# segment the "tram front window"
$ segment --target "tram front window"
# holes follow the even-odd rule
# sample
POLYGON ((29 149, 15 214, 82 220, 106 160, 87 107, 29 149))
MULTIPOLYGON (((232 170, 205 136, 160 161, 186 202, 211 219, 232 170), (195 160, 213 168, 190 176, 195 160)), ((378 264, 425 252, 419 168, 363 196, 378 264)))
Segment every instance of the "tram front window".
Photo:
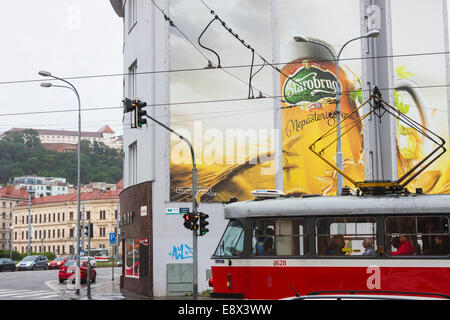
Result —
POLYGON ((244 239, 244 230, 239 221, 233 220, 229 222, 228 226, 223 235, 221 241, 220 241, 215 253, 215 256, 227 257, 234 256, 239 256, 243 253, 244 239))

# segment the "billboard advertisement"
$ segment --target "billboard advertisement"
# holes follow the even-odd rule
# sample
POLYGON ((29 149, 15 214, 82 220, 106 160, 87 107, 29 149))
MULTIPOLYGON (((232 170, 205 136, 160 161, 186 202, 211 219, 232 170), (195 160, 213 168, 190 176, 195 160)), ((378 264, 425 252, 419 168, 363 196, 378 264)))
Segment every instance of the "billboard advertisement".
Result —
MULTIPOLYGON (((275 177, 281 175, 285 194, 295 196, 302 193, 328 195, 336 195, 336 171, 321 160, 309 150, 309 145, 336 125, 336 63, 329 51, 336 55, 347 41, 361 35, 360 0, 334 1, 330 0, 304 1, 235 0, 225 2, 216 0, 187 2, 170 0, 169 13, 177 28, 170 28, 170 126, 192 142, 195 152, 201 201, 227 202, 231 199, 246 200, 252 198, 251 190, 275 188, 275 177), (274 150, 282 150, 282 168, 277 168, 274 158, 274 150), (322 44, 298 42, 294 39, 300 34, 322 44), (277 108, 281 109, 281 118, 274 116, 277 108), (291 19, 298 13, 302 19, 291 19)), ((444 28, 441 2, 431 3, 396 1, 391 3, 393 61, 395 80, 409 81, 411 89, 407 86, 395 91, 395 104, 397 109, 420 122, 448 141, 447 103, 444 46, 444 28), (420 34, 432 34, 426 45, 420 47, 406 36, 413 28, 420 34), (430 12, 427 23, 418 25, 415 21, 424 19, 423 12, 430 12), (428 10, 429 5, 437 8, 428 10)), ((339 82, 342 89, 341 104, 341 116, 345 119, 342 125, 352 129, 342 138, 343 168, 355 181, 364 181, 363 129, 360 121, 361 113, 351 113, 361 105, 363 85, 361 81, 361 40, 350 43, 342 50, 339 61, 339 82)), ((191 201, 192 164, 190 151, 186 143, 171 135, 170 158, 170 201, 191 201)), ((410 130, 397 125, 398 172, 399 176, 417 163, 432 147, 410 130)), ((427 193, 450 193, 449 158, 447 153, 415 180, 407 188, 421 187, 427 193)), ((327 157, 332 163, 336 161, 335 153, 331 148, 327 157)))

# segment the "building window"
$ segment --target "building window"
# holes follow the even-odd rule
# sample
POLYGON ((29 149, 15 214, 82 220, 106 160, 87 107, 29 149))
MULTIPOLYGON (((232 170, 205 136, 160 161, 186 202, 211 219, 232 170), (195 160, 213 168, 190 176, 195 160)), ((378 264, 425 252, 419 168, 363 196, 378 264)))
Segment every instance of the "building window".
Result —
POLYGON ((128 185, 133 185, 137 184, 137 141, 136 141, 129 146, 128 158, 129 156, 128 167, 129 170, 128 175, 128 185))
POLYGON ((100 215, 99 219, 105 220, 106 218, 106 210, 100 210, 100 215))
POLYGON ((126 241, 125 264, 126 262, 125 272, 125 276, 128 277, 134 277, 138 278, 139 276, 139 240, 137 239, 127 239, 126 241))
POLYGON ((91 219, 90 214, 91 212, 90 211, 86 211, 86 219, 89 220, 91 219))
POLYGON ((105 237, 106 235, 106 229, 104 228, 99 228, 99 234, 100 232, 99 236, 101 237, 105 237))
POLYGON ((69 220, 73 220, 73 212, 69 212, 69 220))

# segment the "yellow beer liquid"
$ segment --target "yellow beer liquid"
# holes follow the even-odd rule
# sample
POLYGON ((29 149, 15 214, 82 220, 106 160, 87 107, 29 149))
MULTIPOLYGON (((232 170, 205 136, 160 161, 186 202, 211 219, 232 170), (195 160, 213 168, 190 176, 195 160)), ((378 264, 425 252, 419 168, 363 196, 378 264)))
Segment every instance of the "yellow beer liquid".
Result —
MULTIPOLYGON (((336 66, 331 62, 311 62, 307 60, 298 59, 284 66, 281 71, 282 121, 284 189, 286 194, 305 193, 311 194, 336 195, 336 171, 308 149, 310 145, 336 125, 336 107, 335 90, 325 97, 313 102, 307 101, 300 101, 293 105, 286 101, 283 88, 287 80, 291 77, 301 68, 305 68, 316 74, 317 68, 326 73, 331 72, 335 82, 336 66)), ((359 123, 341 138, 343 157, 343 171, 356 181, 364 181, 363 146, 362 123, 359 123)), ((339 68, 339 79, 341 87, 341 119, 350 115, 356 108, 355 102, 350 100, 349 93, 354 90, 353 84, 347 77, 344 70, 339 68)), ((322 155, 332 163, 336 163, 336 134, 334 133, 316 145, 317 152, 332 142, 322 155)), ((360 118, 356 112, 352 117, 347 118, 341 125, 341 135, 360 118)), ((344 179, 344 186, 354 187, 348 181, 344 179)), ((310 88, 303 86, 304 90, 310 90, 310 88)))

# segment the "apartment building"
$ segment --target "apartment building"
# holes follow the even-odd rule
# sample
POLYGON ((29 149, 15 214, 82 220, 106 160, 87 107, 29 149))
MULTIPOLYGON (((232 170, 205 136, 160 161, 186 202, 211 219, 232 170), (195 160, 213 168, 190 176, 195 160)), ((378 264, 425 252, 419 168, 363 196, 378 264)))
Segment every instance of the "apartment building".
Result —
POLYGON ((0 188, 0 206, 1 210, 0 219, 0 250, 8 250, 10 245, 11 234, 13 222, 13 209, 18 203, 28 199, 28 194, 25 190, 21 189, 16 189, 12 186, 9 186, 5 188, 0 188))
MULTIPOLYGON (((77 151, 69 146, 78 144, 78 131, 61 130, 43 129, 34 129, 39 135, 40 141, 45 148, 64 152, 67 151, 77 151), (56 149, 51 147, 53 145, 59 145, 56 149)), ((81 131, 81 139, 90 141, 91 143, 96 142, 101 142, 111 148, 122 150, 122 136, 115 136, 115 132, 107 125, 106 125, 94 132, 86 131, 81 131)), ((25 128, 12 128, 6 132, 14 132, 26 130, 25 128)))
MULTIPOLYGON (((34 198, 31 203, 29 214, 28 201, 20 202, 13 210, 13 244, 14 250, 24 254, 28 249, 28 216, 30 216, 31 235, 30 244, 32 252, 53 252, 58 255, 68 255, 74 252, 74 245, 76 240, 77 208, 77 194, 69 194, 34 198)), ((107 248, 110 256, 112 247, 109 243, 109 233, 117 232, 117 214, 119 194, 121 190, 106 191, 96 190, 79 194, 85 223, 92 222, 95 234, 91 240, 91 248, 107 248)), ((87 251, 88 244, 87 237, 85 236, 83 248, 87 251)))

